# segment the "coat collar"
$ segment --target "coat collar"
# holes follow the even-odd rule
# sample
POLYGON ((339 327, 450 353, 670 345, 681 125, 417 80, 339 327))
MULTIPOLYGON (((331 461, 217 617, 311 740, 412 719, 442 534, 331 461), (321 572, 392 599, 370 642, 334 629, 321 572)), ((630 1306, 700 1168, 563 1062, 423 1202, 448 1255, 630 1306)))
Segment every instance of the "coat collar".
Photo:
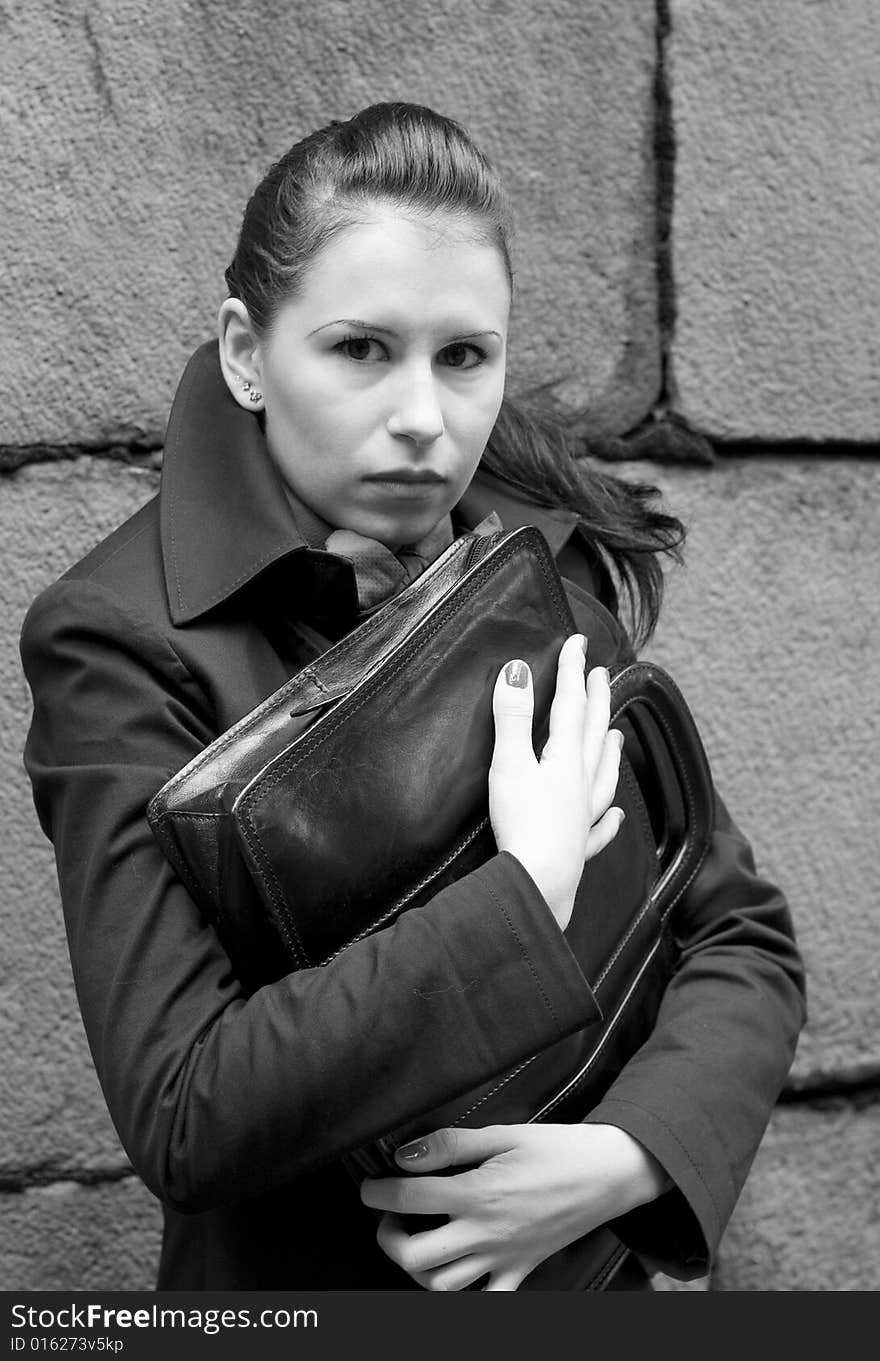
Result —
MULTIPOLYGON (((189 623, 232 596, 274 562, 296 551, 311 551, 299 532, 281 479, 268 455, 259 420, 234 402, 221 373, 217 341, 202 344, 189 360, 175 398, 166 434, 160 493, 160 527, 165 578, 172 621, 177 625, 189 623)), ((579 520, 575 512, 538 506, 492 475, 479 470, 452 515, 462 529, 472 529, 494 509, 506 530, 534 524, 544 535, 554 555, 568 542, 579 520)))

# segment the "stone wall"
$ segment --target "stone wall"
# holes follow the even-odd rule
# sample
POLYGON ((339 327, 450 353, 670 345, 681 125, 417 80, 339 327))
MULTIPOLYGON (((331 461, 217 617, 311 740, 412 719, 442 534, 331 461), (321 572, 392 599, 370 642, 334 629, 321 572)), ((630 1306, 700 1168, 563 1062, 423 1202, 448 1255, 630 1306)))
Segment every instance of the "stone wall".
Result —
POLYGON ((792 1073, 706 1286, 719 1290, 873 1289, 878 1281, 876 1138, 880 1078, 877 873, 869 832, 877 823, 877 462, 880 372, 875 316, 880 298, 880 160, 876 147, 880 13, 870 0, 661 1, 655 6, 579 0, 537 6, 506 0, 480 7, 451 0, 329 1, 321 6, 263 0, 242 10, 166 0, 2 5, 4 200, 0 240, 13 323, 2 363, 5 396, 0 437, 0 530, 5 610, 0 652, 4 848, 0 862, 5 947, 0 967, 0 1280, 7 1289, 151 1288, 160 1210, 130 1171, 104 1108, 72 993, 51 851, 37 827, 20 759, 30 702, 16 656, 19 624, 31 596, 156 490, 166 414, 186 354, 211 332, 244 199, 269 162, 312 127, 383 98, 424 101, 463 120, 504 171, 519 215, 512 386, 541 385, 606 439, 622 475, 654 480, 690 527, 688 566, 670 577, 665 615, 650 653, 673 669, 697 712, 719 784, 767 868, 789 891, 809 974, 811 1014, 792 1073))

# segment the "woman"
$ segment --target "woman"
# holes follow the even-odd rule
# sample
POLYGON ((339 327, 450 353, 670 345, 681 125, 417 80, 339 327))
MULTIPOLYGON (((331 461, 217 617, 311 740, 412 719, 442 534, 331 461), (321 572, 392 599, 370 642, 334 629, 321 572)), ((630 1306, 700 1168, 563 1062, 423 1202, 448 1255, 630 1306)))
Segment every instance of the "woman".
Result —
POLYGON ((748 846, 720 803, 713 848, 675 915, 680 958, 653 1034, 584 1124, 499 1127, 434 1135, 399 1153, 401 1177, 366 1180, 358 1193, 338 1158, 415 1111, 426 1090, 475 1085, 590 1020, 596 1007, 563 935, 584 862, 615 837, 618 738, 608 731, 608 665, 631 654, 625 632, 615 624, 613 655, 594 657, 584 687, 584 640, 576 635, 562 648, 550 741, 539 762, 531 751, 529 669, 514 659, 498 675, 490 807, 499 853, 478 870, 320 969, 302 970, 262 987, 248 986, 158 850, 144 819, 147 802, 168 777, 440 553, 453 537, 494 513, 507 528, 536 523, 556 555, 576 619, 588 592, 616 612, 618 587, 632 606, 634 637, 645 638, 656 620, 661 582, 657 552, 675 550, 681 526, 650 506, 651 490, 618 483, 573 460, 562 433, 519 414, 503 397, 511 282, 506 205, 495 175, 459 126, 421 107, 382 104, 307 137, 273 167, 248 204, 219 319, 219 339, 190 360, 169 421, 160 494, 34 602, 21 645, 35 708, 25 756, 42 824, 55 847, 79 1003, 108 1106, 133 1165, 166 1208, 159 1288, 517 1289, 539 1262, 608 1220, 632 1253, 613 1288, 646 1288, 648 1270, 692 1276, 706 1272, 788 1069, 803 1016, 803 978, 784 899, 756 875, 748 846), (462 986, 477 962, 481 989, 462 986))

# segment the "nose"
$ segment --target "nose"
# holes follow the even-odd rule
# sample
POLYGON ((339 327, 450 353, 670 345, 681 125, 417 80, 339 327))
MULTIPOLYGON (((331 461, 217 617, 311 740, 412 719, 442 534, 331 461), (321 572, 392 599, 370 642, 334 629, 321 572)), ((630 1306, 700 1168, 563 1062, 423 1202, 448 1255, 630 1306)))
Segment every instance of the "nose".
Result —
POLYGON ((408 438, 420 447, 427 447, 436 441, 444 432, 444 421, 436 377, 429 366, 421 367, 417 370, 410 369, 402 375, 387 422, 387 429, 392 436, 408 438))

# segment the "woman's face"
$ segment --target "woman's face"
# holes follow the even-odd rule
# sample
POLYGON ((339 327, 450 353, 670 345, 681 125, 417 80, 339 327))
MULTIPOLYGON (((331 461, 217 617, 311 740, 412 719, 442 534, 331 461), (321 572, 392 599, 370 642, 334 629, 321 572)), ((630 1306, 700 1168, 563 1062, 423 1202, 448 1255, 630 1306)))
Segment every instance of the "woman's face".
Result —
POLYGON ((281 307, 269 331, 253 352, 265 405, 268 452, 290 490, 334 527, 350 529, 395 548, 418 541, 454 506, 472 478, 498 414, 504 387, 510 289, 501 254, 465 225, 445 216, 423 221, 380 206, 367 223, 349 227, 326 246, 310 267, 301 290, 281 307))

